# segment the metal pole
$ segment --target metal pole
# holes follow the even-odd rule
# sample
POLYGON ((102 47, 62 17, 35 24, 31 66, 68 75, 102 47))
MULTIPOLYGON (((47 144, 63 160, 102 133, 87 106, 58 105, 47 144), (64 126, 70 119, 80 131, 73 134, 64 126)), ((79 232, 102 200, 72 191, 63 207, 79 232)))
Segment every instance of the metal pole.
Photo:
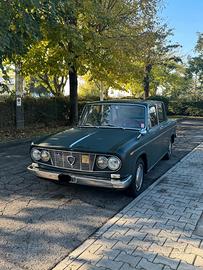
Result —
POLYGON ((21 65, 19 64, 15 66, 15 83, 16 101, 16 128, 19 129, 23 129, 24 127, 24 115, 23 98, 23 77, 20 72, 21 70, 21 65))

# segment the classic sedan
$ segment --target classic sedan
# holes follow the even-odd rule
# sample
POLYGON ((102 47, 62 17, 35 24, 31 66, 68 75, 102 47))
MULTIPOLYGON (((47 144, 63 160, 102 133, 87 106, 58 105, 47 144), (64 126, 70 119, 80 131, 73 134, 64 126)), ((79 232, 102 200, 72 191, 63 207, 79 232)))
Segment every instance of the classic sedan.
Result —
POLYGON ((176 122, 167 119, 164 103, 156 101, 104 101, 102 102, 94 102, 88 103, 84 108, 78 126, 51 136, 43 140, 39 140, 32 143, 30 152, 33 163, 27 169, 39 177, 61 182, 65 181, 69 183, 106 187, 118 189, 126 189, 129 194, 136 197, 143 189, 144 175, 147 173, 163 158, 169 159, 172 152, 172 145, 176 136, 176 122))

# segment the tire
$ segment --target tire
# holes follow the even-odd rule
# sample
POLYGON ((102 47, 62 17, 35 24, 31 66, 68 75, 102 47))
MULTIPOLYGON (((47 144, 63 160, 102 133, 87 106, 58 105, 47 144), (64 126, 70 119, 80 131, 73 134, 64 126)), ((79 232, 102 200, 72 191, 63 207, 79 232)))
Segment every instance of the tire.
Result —
POLYGON ((165 160, 169 160, 171 158, 172 152, 172 142, 170 139, 168 146, 168 151, 164 157, 165 160))
POLYGON ((136 197, 141 193, 142 193, 143 189, 144 177, 144 165, 145 167, 143 160, 140 158, 139 158, 136 163, 135 170, 132 182, 128 188, 127 187, 126 193, 127 195, 135 198, 136 197))

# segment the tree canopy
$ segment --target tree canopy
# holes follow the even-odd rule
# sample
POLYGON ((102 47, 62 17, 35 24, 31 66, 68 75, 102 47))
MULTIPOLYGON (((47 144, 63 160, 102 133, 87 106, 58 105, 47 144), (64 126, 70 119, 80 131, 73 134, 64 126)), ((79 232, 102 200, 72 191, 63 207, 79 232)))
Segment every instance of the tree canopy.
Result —
POLYGON ((54 95, 61 95, 68 76, 70 84, 70 96, 71 112, 70 117, 72 123, 77 121, 77 76, 87 74, 94 83, 108 88, 109 86, 141 93, 144 97, 148 97, 151 89, 155 88, 156 80, 158 85, 160 76, 155 76, 162 66, 166 66, 177 60, 173 56, 172 52, 174 47, 167 44, 170 33, 166 25, 161 24, 158 15, 159 8, 163 5, 160 0, 79 0, 18 0, 8 1, 0 0, 0 14, 1 18, 0 31, 1 42, 0 47, 0 62, 3 70, 3 60, 8 59, 14 63, 22 63, 22 73, 32 80, 39 82, 54 95))

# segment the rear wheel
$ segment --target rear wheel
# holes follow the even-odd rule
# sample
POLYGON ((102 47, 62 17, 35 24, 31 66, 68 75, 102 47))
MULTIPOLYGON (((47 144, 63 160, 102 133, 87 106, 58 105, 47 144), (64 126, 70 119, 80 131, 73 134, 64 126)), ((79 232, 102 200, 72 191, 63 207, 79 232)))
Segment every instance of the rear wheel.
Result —
POLYGON ((168 151, 164 157, 164 159, 169 160, 171 158, 172 152, 172 142, 170 139, 168 146, 168 151))
POLYGON ((138 196, 143 190, 144 176, 144 163, 142 159, 141 158, 137 160, 135 168, 134 176, 132 182, 126 191, 127 193, 127 195, 134 197, 138 196))

